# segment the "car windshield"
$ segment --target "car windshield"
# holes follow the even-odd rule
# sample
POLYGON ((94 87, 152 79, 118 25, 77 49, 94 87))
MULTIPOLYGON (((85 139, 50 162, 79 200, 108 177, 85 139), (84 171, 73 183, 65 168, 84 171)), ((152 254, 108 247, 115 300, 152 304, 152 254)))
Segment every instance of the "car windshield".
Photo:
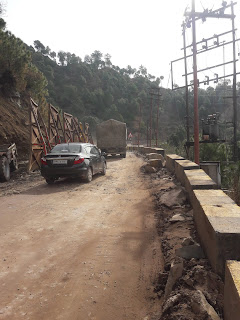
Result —
POLYGON ((81 150, 81 145, 77 144, 69 144, 65 143, 67 144, 59 144, 54 147, 51 151, 51 153, 79 153, 81 150))

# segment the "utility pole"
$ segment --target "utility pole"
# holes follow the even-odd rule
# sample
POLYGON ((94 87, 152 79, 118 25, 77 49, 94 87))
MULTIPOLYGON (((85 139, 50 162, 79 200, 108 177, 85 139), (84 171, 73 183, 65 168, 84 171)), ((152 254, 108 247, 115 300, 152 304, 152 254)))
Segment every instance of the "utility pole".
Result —
POLYGON ((142 107, 140 104, 139 109, 139 123, 138 138, 138 147, 139 149, 140 141, 140 137, 141 125, 142 111, 142 107))
POLYGON ((158 135, 158 128, 159 116, 159 112, 160 96, 161 96, 160 92, 160 88, 151 88, 149 91, 151 107, 150 105, 150 146, 151 148, 152 131, 152 114, 153 104, 154 100, 157 100, 157 126, 156 139, 156 143, 157 145, 158 135))
POLYGON ((157 109, 157 118, 156 133, 156 147, 158 147, 158 135, 159 121, 159 112, 160 100, 160 96, 158 96, 157 109))
MULTIPOLYGON (((189 105, 188 88, 188 84, 187 67, 186 50, 186 24, 184 23, 182 24, 183 30, 183 41, 184 55, 184 59, 185 77, 185 91, 186 109, 186 126, 187 140, 187 144, 190 140, 189 125, 189 105)), ((186 149, 187 157, 189 160, 189 146, 188 144, 186 149)))
POLYGON ((199 124, 198 103, 198 89, 197 68, 197 56, 196 37, 196 33, 195 12, 195 0, 192 0, 192 33, 193 45, 192 43, 193 51, 193 71, 194 91, 194 159, 197 164, 199 164, 200 160, 199 159, 199 124))
POLYGON ((153 98, 151 94, 151 100, 150 104, 151 102, 150 111, 150 142, 149 146, 151 147, 152 137, 152 114, 153 102, 153 98))
POLYGON ((233 2, 231 2, 232 28, 232 32, 233 52, 233 116, 234 132, 233 151, 234 159, 235 163, 238 159, 238 155, 237 138, 237 121, 237 101, 236 82, 236 47, 235 42, 236 44, 235 33, 235 27, 234 18, 235 20, 234 11, 234 6, 233 2))
POLYGON ((147 148, 149 145, 149 123, 147 120, 147 148))

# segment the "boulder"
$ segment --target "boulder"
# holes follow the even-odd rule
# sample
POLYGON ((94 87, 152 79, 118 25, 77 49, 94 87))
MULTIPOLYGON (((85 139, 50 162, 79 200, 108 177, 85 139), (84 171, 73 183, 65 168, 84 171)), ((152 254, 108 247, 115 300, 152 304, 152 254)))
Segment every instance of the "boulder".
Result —
POLYGON ((160 203, 170 208, 174 207, 175 206, 180 206, 184 204, 186 200, 186 195, 182 188, 181 187, 177 187, 165 193, 163 193, 160 197, 160 203))
POLYGON ((163 161, 161 162, 165 162, 165 161, 164 157, 160 154, 156 153, 148 153, 150 154, 146 154, 147 159, 150 159, 148 160, 153 159, 159 159, 163 161))

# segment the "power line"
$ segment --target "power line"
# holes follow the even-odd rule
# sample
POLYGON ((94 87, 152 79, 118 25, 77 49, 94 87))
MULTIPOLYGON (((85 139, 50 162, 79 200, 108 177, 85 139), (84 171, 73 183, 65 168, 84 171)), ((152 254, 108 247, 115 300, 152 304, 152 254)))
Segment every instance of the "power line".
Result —
POLYGON ((201 0, 200 2, 203 9, 204 11, 205 9, 203 5, 201 0))

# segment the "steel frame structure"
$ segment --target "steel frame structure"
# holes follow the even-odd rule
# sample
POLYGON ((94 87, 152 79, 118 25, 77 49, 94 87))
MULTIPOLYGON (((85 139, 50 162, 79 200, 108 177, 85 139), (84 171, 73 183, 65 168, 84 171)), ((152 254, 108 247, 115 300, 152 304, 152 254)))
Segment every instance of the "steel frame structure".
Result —
POLYGON ((41 159, 42 155, 47 153, 51 148, 51 146, 49 142, 49 138, 48 134, 47 129, 39 111, 39 106, 32 100, 34 99, 30 99, 30 110, 29 114, 30 118, 30 148, 29 167, 29 171, 33 171, 40 168, 41 164, 41 159))
POLYGON ((41 166, 41 157, 46 154, 57 144, 67 142, 87 142, 94 143, 90 131, 89 124, 85 123, 85 129, 83 126, 81 122, 80 122, 70 114, 63 112, 63 126, 62 124, 60 115, 58 110, 49 103, 48 122, 48 130, 41 115, 39 110, 39 106, 30 97, 30 110, 29 114, 30 122, 30 146, 29 167, 29 171, 33 171, 39 169, 41 166))
POLYGON ((49 142, 51 146, 51 148, 57 144, 64 142, 64 132, 63 127, 61 121, 60 115, 58 110, 50 104, 49 105, 49 112, 48 116, 49 120, 48 119, 49 131, 49 142))
POLYGON ((85 123, 84 133, 87 141, 85 142, 93 143, 93 139, 91 134, 90 127, 88 123, 85 123))
POLYGON ((64 112, 63 115, 63 122, 64 134, 64 138, 66 143, 73 142, 74 142, 74 129, 72 124, 73 122, 73 116, 70 114, 64 112))
MULTIPOLYGON (((236 39, 235 32, 237 30, 235 27, 235 21, 234 6, 237 2, 231 2, 231 4, 227 5, 226 4, 222 7, 213 11, 204 10, 203 12, 195 12, 195 0, 192 0, 192 12, 184 12, 187 19, 182 25, 183 31, 183 43, 184 57, 171 61, 172 90, 184 88, 186 89, 186 116, 187 138, 187 145, 190 146, 189 121, 188 89, 188 87, 193 85, 194 89, 194 158, 196 163, 199 163, 199 129, 198 106, 198 88, 199 84, 213 82, 217 83, 219 79, 227 78, 231 76, 233 77, 233 111, 234 137, 233 146, 234 160, 237 161, 237 105, 236 82, 236 75, 240 73, 236 71, 236 48, 236 42, 240 40, 240 39, 236 39), (204 22, 207 18, 216 18, 231 19, 232 23, 232 30, 216 35, 216 34, 212 37, 196 42, 196 26, 195 22, 201 18, 204 22), (232 61, 225 62, 222 64, 213 66, 200 70, 197 69, 197 55, 229 44, 233 44, 233 57, 232 61), (198 73, 212 68, 226 65, 227 64, 233 64, 233 73, 226 75, 209 79, 209 77, 203 81, 199 81, 197 77, 198 73), (173 77, 173 63, 181 60, 184 60, 185 70, 185 86, 174 88, 173 77), (186 46, 185 32, 186 28, 192 26, 192 45, 186 46), (187 58, 191 57, 193 58, 193 72, 187 74, 187 58), (220 43, 219 40, 220 36, 232 33, 232 41, 224 42, 220 43), (186 55, 186 48, 192 47, 193 54, 186 55), (188 75, 193 74, 193 84, 188 83, 188 75), (215 38, 214 45, 208 47, 208 41, 215 38), (226 14, 224 13, 227 8, 231 8, 231 14, 226 14), (203 46, 201 50, 197 50, 197 45, 203 43, 203 46)), ((189 154, 189 149, 187 149, 187 157, 189 154)))

